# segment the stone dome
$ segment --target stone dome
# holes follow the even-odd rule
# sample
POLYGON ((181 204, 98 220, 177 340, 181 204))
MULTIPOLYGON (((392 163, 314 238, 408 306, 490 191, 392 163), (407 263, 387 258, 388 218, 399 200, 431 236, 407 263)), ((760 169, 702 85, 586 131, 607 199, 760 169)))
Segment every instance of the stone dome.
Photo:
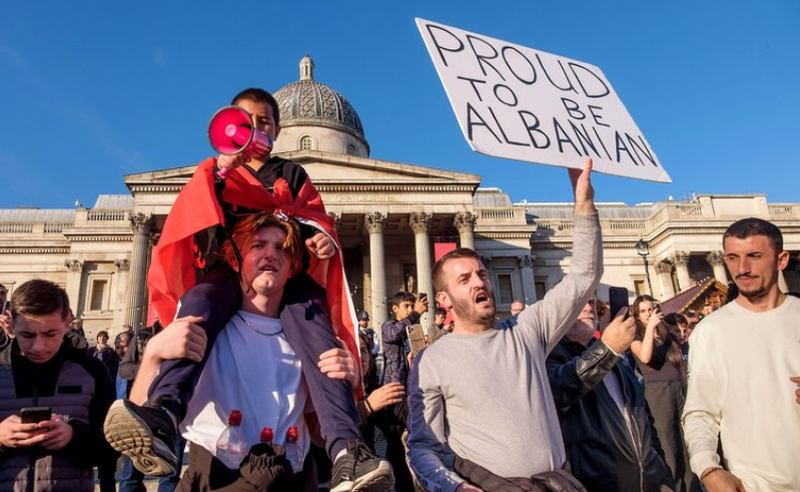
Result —
POLYGON ((364 141, 364 130, 360 119, 354 108, 340 93, 328 86, 314 80, 314 63, 307 54, 300 63, 300 80, 289 84, 276 91, 274 95, 278 103, 280 114, 280 124, 282 128, 301 125, 306 126, 318 125, 348 132, 364 141))

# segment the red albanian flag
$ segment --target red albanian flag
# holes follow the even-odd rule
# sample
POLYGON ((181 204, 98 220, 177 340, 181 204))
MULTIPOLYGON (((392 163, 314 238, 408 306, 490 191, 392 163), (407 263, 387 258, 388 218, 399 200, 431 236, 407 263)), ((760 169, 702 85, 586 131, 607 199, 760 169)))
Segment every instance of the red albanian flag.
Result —
MULTIPOLYGON (((286 217, 292 217, 323 232, 333 240, 337 248, 337 254, 329 260, 321 261, 312 256, 308 274, 327 291, 327 301, 336 335, 343 341, 360 366, 360 359, 354 309, 345 278, 341 248, 332 219, 326 212, 321 197, 308 178, 294 200, 287 182, 281 178, 276 180, 272 194, 246 170, 240 168, 228 174, 222 196, 223 202, 255 210, 271 211, 286 217)), ((148 280, 152 304, 164 327, 175 318, 178 302, 182 295, 196 283, 193 236, 197 233, 213 226, 224 225, 224 214, 215 194, 214 181, 216 170, 216 158, 211 158, 199 164, 193 177, 181 191, 169 214, 157 245, 153 251, 148 280)))

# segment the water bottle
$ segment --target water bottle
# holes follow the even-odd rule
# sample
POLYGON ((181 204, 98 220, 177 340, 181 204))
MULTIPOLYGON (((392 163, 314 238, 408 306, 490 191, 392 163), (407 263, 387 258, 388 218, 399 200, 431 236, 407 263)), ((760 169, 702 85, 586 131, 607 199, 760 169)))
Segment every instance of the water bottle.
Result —
POLYGON ((248 452, 249 447, 240 426, 242 421, 242 413, 238 410, 232 410, 228 420, 228 425, 217 442, 216 447, 216 457, 226 465, 229 469, 238 470, 241 462, 248 452))
POLYGON ((292 426, 287 431, 284 445, 286 458, 290 463, 295 474, 302 472, 304 466, 304 459, 298 441, 299 434, 297 427, 292 426))

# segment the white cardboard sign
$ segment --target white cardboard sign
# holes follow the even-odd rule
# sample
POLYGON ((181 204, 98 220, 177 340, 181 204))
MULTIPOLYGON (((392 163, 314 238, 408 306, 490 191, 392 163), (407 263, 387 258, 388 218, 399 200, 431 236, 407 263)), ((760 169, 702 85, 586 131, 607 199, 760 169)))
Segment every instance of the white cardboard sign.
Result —
POLYGON ((581 168, 586 156, 593 157, 595 171, 650 181, 672 182, 651 147, 600 69, 592 65, 418 18, 417 24, 467 141, 473 150, 488 155, 555 166, 581 168))

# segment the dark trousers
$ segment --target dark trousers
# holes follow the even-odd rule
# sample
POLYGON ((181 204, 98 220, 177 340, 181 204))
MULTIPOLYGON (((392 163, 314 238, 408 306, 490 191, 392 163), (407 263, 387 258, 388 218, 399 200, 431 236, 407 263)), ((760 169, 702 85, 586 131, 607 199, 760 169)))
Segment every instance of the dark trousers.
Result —
POLYGON ((118 455, 116 453, 108 459, 104 460, 103 464, 98 465, 97 470, 97 476, 100 483, 100 492, 116 492, 116 485, 115 476, 117 459, 118 455))
MULTIPOLYGON (((219 460, 201 446, 190 443, 189 464, 176 490, 180 492, 249 492, 270 491, 275 489, 263 483, 258 487, 246 481, 237 470, 230 470, 219 460)), ((288 488, 284 488, 279 492, 317 492, 316 468, 310 454, 306 458, 303 471, 299 474, 295 474, 288 488)))
POLYGON ((690 470, 688 452, 685 444, 681 422, 681 416, 685 400, 685 387, 682 381, 677 380, 673 381, 654 381, 646 382, 645 387, 646 399, 652 415, 655 429, 665 455, 666 463, 672 473, 676 484, 675 492, 701 492, 700 479, 690 470))
MULTIPOLYGON (((290 279, 285 286, 281 307, 280 318, 287 340, 301 362, 303 375, 319 420, 322 437, 326 443, 326 450, 332 459, 345 447, 348 440, 362 440, 357 424, 358 416, 350 386, 345 381, 332 379, 321 373, 318 368, 319 356, 325 351, 339 347, 331 322, 324 290, 304 272, 290 279)), ((184 359, 164 362, 150 389, 149 404, 164 406, 182 420, 209 353, 218 335, 241 305, 241 295, 238 277, 232 269, 226 267, 213 270, 183 296, 177 318, 190 315, 203 317, 201 325, 206 332, 208 343, 203 361, 196 363, 184 359)))

